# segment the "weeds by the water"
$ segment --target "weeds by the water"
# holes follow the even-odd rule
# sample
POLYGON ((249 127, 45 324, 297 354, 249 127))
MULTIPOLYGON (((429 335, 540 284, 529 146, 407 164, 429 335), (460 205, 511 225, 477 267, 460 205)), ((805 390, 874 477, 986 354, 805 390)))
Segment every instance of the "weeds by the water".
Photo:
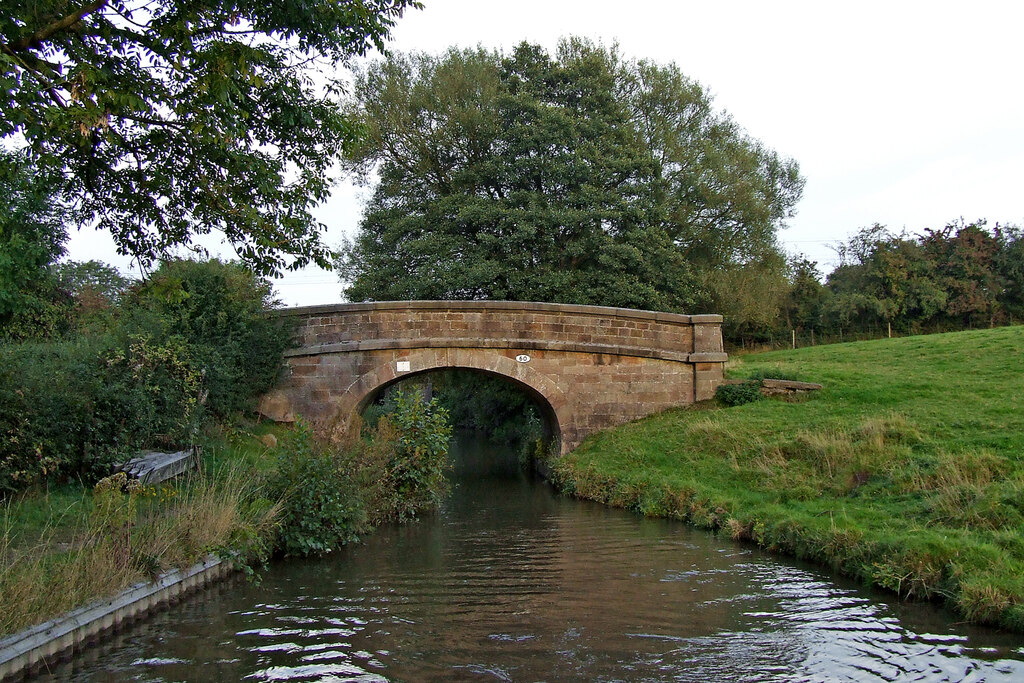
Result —
POLYGON ((120 590, 169 568, 188 566, 215 552, 250 573, 272 554, 317 555, 329 552, 383 521, 412 519, 436 506, 447 490, 444 475, 450 431, 444 415, 417 394, 397 400, 398 412, 380 422, 370 439, 341 445, 317 438, 302 424, 292 430, 249 425, 249 429, 218 427, 206 435, 208 446, 200 472, 173 483, 144 486, 119 473, 101 480, 91 491, 69 485, 53 494, 29 491, 6 503, 0 528, 0 636, 40 622, 120 590))
POLYGON ((721 410, 675 410, 595 437, 558 462, 554 475, 564 489, 574 494, 650 514, 674 517, 795 556, 816 561, 904 596, 943 599, 968 619, 1024 631, 1024 409, 1024 327, 860 343, 748 356, 732 367, 740 375, 784 375, 824 383, 826 389, 803 402, 763 401, 721 410))
POLYGON ((197 474, 174 488, 172 495, 167 487, 146 487, 130 484, 122 473, 101 481, 91 495, 84 495, 73 519, 59 512, 28 538, 24 528, 16 528, 14 521, 25 501, 10 503, 4 511, 0 551, 0 593, 3 597, 3 608, 0 612, 0 634, 7 634, 65 612, 97 598, 111 594, 169 568, 190 566, 212 552, 230 551, 242 560, 246 554, 263 555, 270 549, 262 546, 277 513, 277 507, 261 497, 244 472, 230 469, 214 473, 197 474))

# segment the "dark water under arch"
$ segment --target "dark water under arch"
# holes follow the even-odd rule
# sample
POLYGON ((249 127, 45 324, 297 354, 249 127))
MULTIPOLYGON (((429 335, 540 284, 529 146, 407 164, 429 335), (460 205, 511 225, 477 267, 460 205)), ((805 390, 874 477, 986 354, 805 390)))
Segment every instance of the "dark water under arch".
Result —
POLYGON ((952 624, 952 616, 929 605, 901 604, 816 569, 724 540, 675 522, 655 520, 555 496, 547 486, 520 475, 513 458, 475 441, 461 445, 455 494, 439 515, 408 526, 384 529, 324 560, 275 564, 259 588, 237 580, 197 596, 110 640, 41 680, 78 681, 384 681, 822 681, 1024 681, 1024 636, 952 624))

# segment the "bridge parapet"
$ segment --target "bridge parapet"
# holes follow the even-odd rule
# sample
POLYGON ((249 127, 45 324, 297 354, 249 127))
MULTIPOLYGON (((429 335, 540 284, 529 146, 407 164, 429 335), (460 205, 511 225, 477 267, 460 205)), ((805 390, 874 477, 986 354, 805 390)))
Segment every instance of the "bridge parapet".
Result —
POLYGON ((687 315, 604 307, 524 302, 482 301, 405 301, 325 305, 284 310, 281 315, 297 318, 296 340, 299 345, 286 353, 287 369, 279 389, 266 397, 260 410, 277 419, 289 419, 297 413, 319 422, 330 420, 345 422, 388 383, 417 372, 448 367, 470 368, 503 375, 527 389, 548 410, 564 452, 578 444, 587 434, 673 406, 710 398, 721 379, 725 356, 722 345, 720 315, 687 315))
POLYGON ((289 353, 296 355, 322 351, 324 347, 336 345, 339 351, 350 344, 366 348, 379 348, 385 343, 393 347, 414 348, 440 343, 461 347, 474 346, 482 342, 491 347, 528 344, 532 348, 563 349, 667 358, 687 362, 692 354, 710 354, 718 361, 722 361, 721 315, 687 315, 605 307, 525 302, 486 301, 403 301, 324 305, 285 310, 281 314, 304 318, 298 333, 299 348, 289 353))

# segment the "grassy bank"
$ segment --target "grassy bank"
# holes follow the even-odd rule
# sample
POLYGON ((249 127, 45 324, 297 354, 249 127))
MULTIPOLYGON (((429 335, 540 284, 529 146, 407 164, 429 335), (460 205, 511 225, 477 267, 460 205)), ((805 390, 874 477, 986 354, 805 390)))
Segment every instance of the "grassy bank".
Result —
POLYGON ((0 511, 0 637, 54 617, 170 569, 189 567, 212 553, 221 555, 252 574, 273 555, 309 556, 328 553, 384 522, 409 520, 437 506, 447 491, 445 472, 450 432, 446 414, 417 395, 398 395, 394 410, 361 440, 342 445, 315 438, 307 425, 290 427, 261 424, 229 428, 209 425, 202 440, 204 456, 199 471, 162 484, 143 486, 117 473, 92 486, 65 484, 51 490, 36 486, 8 500, 0 511))
POLYGON ((668 412, 598 435, 557 462, 555 480, 568 493, 656 516, 676 517, 776 551, 822 563, 840 572, 909 597, 944 600, 966 619, 1024 631, 1024 327, 1018 327, 835 345, 743 356, 730 361, 729 376, 742 377, 769 370, 824 384, 824 391, 793 400, 767 399, 729 409, 703 405, 668 412))
POLYGON ((0 636, 10 634, 121 590, 170 568, 185 568, 216 552, 231 554, 238 562, 258 564, 270 553, 281 505, 265 497, 259 463, 267 463, 268 447, 254 436, 235 433, 211 439, 201 468, 172 482, 145 486, 130 484, 119 474, 91 487, 68 484, 49 490, 29 490, 8 501, 0 514, 0 593, 4 608, 0 613, 0 636))

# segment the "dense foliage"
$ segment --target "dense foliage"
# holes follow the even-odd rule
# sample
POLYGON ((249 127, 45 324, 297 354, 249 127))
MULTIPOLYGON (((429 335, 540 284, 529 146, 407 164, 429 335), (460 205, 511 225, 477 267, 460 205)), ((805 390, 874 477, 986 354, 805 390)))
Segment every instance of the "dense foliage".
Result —
POLYGON ((452 424, 458 428, 475 430, 485 435, 490 441, 532 448, 536 441, 545 437, 543 417, 537 403, 520 387, 513 384, 503 377, 469 370, 449 370, 430 377, 439 404, 448 412, 452 424))
POLYGON ((40 481, 76 478, 91 482, 109 472, 111 463, 129 458, 139 447, 176 448, 191 445, 199 425, 209 415, 221 418, 250 407, 254 398, 274 381, 284 347, 289 343, 290 332, 265 312, 272 303, 268 284, 237 263, 165 262, 149 281, 135 285, 106 317, 59 339, 31 339, 0 345, 0 496, 40 481))
POLYGON ((266 315, 267 311, 277 306, 270 284, 238 262, 222 262, 216 259, 205 262, 182 260, 164 262, 148 279, 131 290, 122 306, 122 327, 142 329, 159 338, 179 338, 187 345, 193 362, 202 372, 206 408, 217 417, 223 418, 235 412, 253 408, 254 398, 269 390, 276 379, 282 353, 290 341, 290 332, 282 319, 266 315))
POLYGON ((365 522, 366 515, 356 482, 344 468, 342 460, 336 452, 315 442, 311 429, 300 422, 278 450, 275 467, 269 478, 267 494, 271 499, 282 501, 282 509, 278 519, 280 527, 276 542, 279 551, 286 555, 297 556, 322 555, 356 539, 365 522))
POLYGON ((955 222, 942 228, 925 230, 921 235, 894 234, 878 224, 861 230, 838 248, 841 264, 822 282, 814 264, 802 259, 794 262, 788 301, 775 330, 795 329, 833 335, 893 329, 902 333, 998 326, 1024 317, 1024 232, 1013 226, 988 229, 984 220, 971 223, 955 222))
MULTIPOLYGON (((521 44, 508 54, 476 49, 435 55, 398 55, 373 64, 357 78, 354 104, 369 133, 357 148, 352 166, 363 172, 377 171, 379 182, 362 218, 358 235, 338 261, 349 299, 514 299, 599 304, 663 310, 725 310, 736 292, 716 288, 724 273, 769 271, 784 280, 775 234, 799 198, 803 183, 795 164, 748 137, 729 117, 713 110, 707 91, 672 67, 623 59, 616 49, 568 39, 553 56, 535 45, 521 44)), ((754 306, 736 309, 736 315, 759 315, 754 306)))
POLYGON ((761 383, 758 381, 747 381, 736 384, 721 384, 716 388, 715 397, 719 402, 725 406, 732 407, 747 404, 761 399, 763 396, 761 392, 761 383))
POLYGON ((0 341, 22 339, 35 336, 55 336, 65 331, 68 325, 70 302, 61 290, 53 265, 65 252, 66 230, 63 224, 64 211, 54 197, 54 183, 39 173, 27 155, 0 150, 0 341))
POLYGON ((287 555, 321 555, 357 538, 359 533, 385 522, 410 520, 437 507, 450 489, 446 476, 451 429, 445 412, 432 401, 424 401, 421 392, 397 391, 365 439, 349 447, 315 439, 308 426, 300 423, 280 447, 274 468, 269 477, 269 496, 282 501, 281 526, 277 541, 278 550, 287 555))
POLYGON ((163 447, 187 444, 195 430, 200 412, 198 404, 200 377, 180 339, 157 341, 147 336, 113 334, 55 342, 26 342, 0 346, 0 495, 17 490, 41 480, 76 477, 92 482, 108 473, 112 463, 130 458, 133 449, 144 446, 163 447))
POLYGON ((448 451, 452 430, 446 411, 438 406, 435 400, 426 401, 420 392, 400 392, 395 396, 395 410, 381 419, 373 435, 373 442, 367 451, 367 462, 376 464, 381 468, 377 480, 377 521, 392 519, 402 521, 414 518, 420 513, 436 508, 447 493, 449 485, 444 473, 449 469, 448 451))
POLYGON ((327 265, 330 253, 320 240, 322 227, 309 210, 328 195, 331 168, 356 136, 357 126, 340 109, 341 81, 331 75, 336 64, 384 43, 403 9, 420 6, 411 0, 361 0, 264 3, 247 0, 17 0, 5 3, 0 25, 0 138, 5 145, 26 145, 69 203, 74 222, 109 230, 121 250, 148 264, 177 246, 191 247, 195 236, 220 231, 250 267, 263 275, 313 261, 327 265))

